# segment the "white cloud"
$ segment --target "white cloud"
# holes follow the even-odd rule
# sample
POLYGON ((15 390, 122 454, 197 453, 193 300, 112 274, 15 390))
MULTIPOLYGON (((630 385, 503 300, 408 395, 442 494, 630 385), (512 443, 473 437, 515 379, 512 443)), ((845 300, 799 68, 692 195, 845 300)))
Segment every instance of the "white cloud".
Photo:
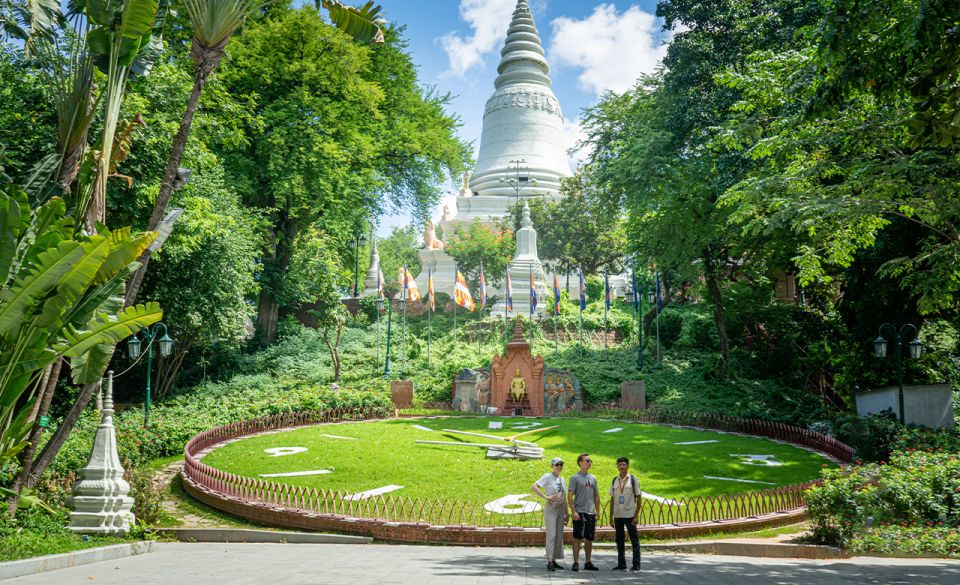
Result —
POLYGON ((472 68, 483 63, 484 56, 500 48, 505 37, 517 0, 460 0, 460 17, 472 27, 472 36, 463 37, 456 33, 447 33, 438 39, 439 44, 447 54, 450 63, 448 73, 463 77, 472 68))
POLYGON ((589 148, 585 146, 577 147, 578 143, 587 137, 582 128, 579 120, 572 120, 564 118, 563 129, 565 140, 565 148, 567 148, 570 165, 573 170, 584 163, 590 155, 589 148))
POLYGON ((613 4, 600 4, 584 21, 561 16, 552 21, 553 37, 549 52, 552 63, 582 69, 577 81, 581 87, 598 95, 608 90, 622 92, 632 87, 641 74, 652 73, 666 52, 666 44, 662 43, 661 22, 652 14, 642 11, 638 6, 632 6, 621 14, 613 4))

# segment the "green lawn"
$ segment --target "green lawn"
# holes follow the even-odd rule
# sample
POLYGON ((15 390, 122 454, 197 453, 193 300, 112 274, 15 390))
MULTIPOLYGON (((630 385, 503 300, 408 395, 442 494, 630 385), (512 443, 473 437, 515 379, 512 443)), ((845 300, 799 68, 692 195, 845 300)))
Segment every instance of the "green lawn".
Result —
POLYGON ((533 482, 549 469, 549 459, 558 455, 566 461, 565 477, 575 472, 577 453, 589 452, 594 462, 593 470, 603 489, 611 484, 617 456, 629 456, 632 471, 640 478, 643 491, 667 498, 703 496, 759 490, 775 486, 704 479, 704 475, 770 482, 780 486, 815 479, 826 459, 808 451, 769 440, 710 432, 631 423, 564 418, 535 420, 546 426, 559 425, 559 429, 520 438, 533 441, 545 449, 544 461, 493 461, 485 459, 485 449, 416 444, 417 439, 484 443, 493 441, 441 432, 446 428, 506 436, 519 432, 512 427, 530 423, 532 419, 449 417, 322 425, 247 438, 221 447, 204 457, 204 463, 240 475, 256 477, 260 474, 329 469, 331 474, 302 477, 271 478, 272 481, 353 493, 392 484, 405 486, 392 495, 425 498, 455 498, 462 501, 483 503, 511 494, 528 493, 533 482), (783 465, 775 467, 745 464, 730 454, 774 455, 783 465), (307 452, 274 457, 263 450, 278 447, 307 447, 307 452), (718 440, 720 442, 694 445, 674 445, 678 442, 718 440), (503 422, 503 430, 488 430, 490 420, 503 422), (625 429, 616 433, 602 433, 617 426, 625 429), (351 437, 355 440, 327 437, 323 434, 351 437), (433 432, 416 429, 414 425, 429 427, 433 432))

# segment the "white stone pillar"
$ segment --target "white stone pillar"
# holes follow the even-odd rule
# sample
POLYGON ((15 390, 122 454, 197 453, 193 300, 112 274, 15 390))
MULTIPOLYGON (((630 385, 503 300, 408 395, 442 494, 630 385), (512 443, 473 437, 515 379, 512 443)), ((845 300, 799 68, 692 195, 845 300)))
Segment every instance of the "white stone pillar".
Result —
POLYGON ((123 479, 124 471, 118 456, 115 431, 112 418, 114 411, 112 397, 113 372, 110 371, 99 425, 88 464, 80 471, 81 479, 73 484, 73 497, 68 498, 68 504, 73 510, 70 514, 70 530, 78 533, 99 534, 127 534, 134 522, 134 516, 131 510, 134 502, 129 496, 129 484, 123 479))

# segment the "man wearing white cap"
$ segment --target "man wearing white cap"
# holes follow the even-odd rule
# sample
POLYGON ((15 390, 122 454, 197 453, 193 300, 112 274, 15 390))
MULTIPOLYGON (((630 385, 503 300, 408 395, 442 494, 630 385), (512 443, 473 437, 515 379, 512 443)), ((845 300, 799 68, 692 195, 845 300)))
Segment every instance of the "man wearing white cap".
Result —
POLYGON ((566 485, 561 475, 564 463, 561 458, 557 457, 551 460, 551 472, 545 474, 533 484, 532 491, 538 496, 546 500, 543 510, 546 530, 546 558, 548 571, 554 571, 558 568, 564 568, 557 563, 557 559, 563 559, 563 541, 564 529, 568 516, 566 493, 567 493, 566 485))

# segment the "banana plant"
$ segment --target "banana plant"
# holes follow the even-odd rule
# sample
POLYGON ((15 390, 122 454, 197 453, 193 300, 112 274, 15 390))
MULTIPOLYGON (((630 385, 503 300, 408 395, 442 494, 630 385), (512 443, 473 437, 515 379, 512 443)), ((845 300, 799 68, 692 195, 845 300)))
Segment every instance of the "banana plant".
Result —
POLYGON ((61 356, 70 360, 72 381, 79 384, 93 383, 103 375, 115 344, 161 319, 163 313, 155 302, 123 308, 123 283, 137 266, 136 259, 154 240, 155 233, 134 234, 127 228, 111 231, 105 229, 88 236, 76 236, 74 223, 62 198, 54 197, 34 209, 30 208, 26 192, 17 185, 0 186, 0 357, 0 468, 26 446, 33 405, 43 370, 61 356))
POLYGON ((132 68, 139 57, 138 70, 147 71, 151 63, 143 63, 143 57, 158 57, 159 34, 168 4, 168 0, 77 0, 72 4, 75 10, 81 9, 89 21, 90 27, 86 37, 87 46, 95 65, 107 75, 103 98, 104 106, 104 128, 98 164, 97 179, 90 194, 82 194, 80 209, 87 209, 85 225, 88 232, 95 231, 96 223, 104 221, 106 188, 116 129, 126 82, 132 68))

